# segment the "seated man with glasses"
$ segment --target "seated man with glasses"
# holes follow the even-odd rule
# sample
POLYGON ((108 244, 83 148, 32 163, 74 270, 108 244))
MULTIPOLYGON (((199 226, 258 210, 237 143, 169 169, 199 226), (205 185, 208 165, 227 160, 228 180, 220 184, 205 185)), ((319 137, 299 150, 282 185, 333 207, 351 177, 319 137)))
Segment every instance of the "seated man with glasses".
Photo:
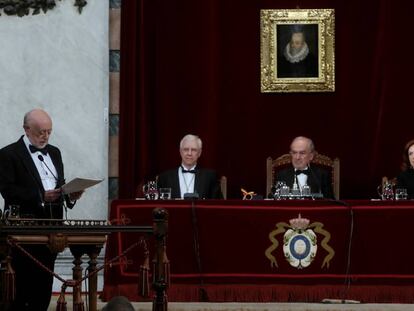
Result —
POLYGON ((312 140, 306 137, 300 136, 293 139, 293 140, 290 146, 290 153, 292 166, 284 169, 276 173, 276 182, 281 181, 285 182, 291 189, 296 185, 300 190, 305 185, 310 186, 310 192, 314 194, 322 194, 324 198, 332 199, 334 198, 330 173, 326 170, 320 167, 310 164, 315 154, 315 148, 312 140))
POLYGON ((186 198, 187 194, 189 198, 212 199, 223 199, 217 175, 215 171, 210 169, 202 168, 198 165, 198 160, 201 155, 202 149, 202 141, 197 135, 188 134, 182 138, 179 148, 181 159, 181 165, 177 168, 171 169, 158 175, 158 185, 159 189, 164 188, 171 188, 171 198, 186 198))

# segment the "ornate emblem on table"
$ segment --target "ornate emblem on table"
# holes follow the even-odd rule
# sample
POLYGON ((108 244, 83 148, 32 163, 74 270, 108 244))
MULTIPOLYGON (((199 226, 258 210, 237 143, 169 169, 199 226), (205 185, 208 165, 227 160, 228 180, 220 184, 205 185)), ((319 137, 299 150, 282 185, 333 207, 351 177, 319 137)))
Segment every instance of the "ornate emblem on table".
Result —
POLYGON ((334 257, 335 253, 333 249, 328 243, 330 240, 331 235, 327 230, 323 229, 324 225, 319 222, 314 222, 310 224, 310 219, 302 218, 299 213, 298 218, 290 219, 288 224, 285 222, 280 222, 276 224, 276 229, 269 233, 269 238, 272 243, 265 251, 265 255, 270 261, 271 268, 279 266, 273 253, 278 247, 279 243, 276 236, 284 232, 283 241, 283 248, 284 256, 291 266, 300 269, 308 267, 316 257, 318 248, 317 242, 318 242, 317 233, 323 236, 320 246, 328 253, 325 257, 321 266, 321 268, 329 268, 330 261, 334 257))

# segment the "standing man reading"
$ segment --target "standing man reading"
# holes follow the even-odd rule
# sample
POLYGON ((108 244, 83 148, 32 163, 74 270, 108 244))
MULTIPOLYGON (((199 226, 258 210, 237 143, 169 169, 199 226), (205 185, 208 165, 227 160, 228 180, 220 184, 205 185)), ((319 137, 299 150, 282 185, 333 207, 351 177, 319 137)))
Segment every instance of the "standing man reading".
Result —
POLYGON ((200 168, 197 162, 201 155, 202 147, 202 140, 197 136, 189 134, 182 138, 179 149, 181 158, 181 165, 177 168, 169 170, 159 175, 158 180, 158 188, 171 188, 171 198, 184 198, 184 194, 189 193, 201 199, 223 199, 216 172, 210 169, 200 168))
MULTIPOLYGON (((5 201, 5 214, 9 209, 11 205, 19 206, 20 217, 29 218, 56 219, 62 219, 64 206, 72 208, 83 192, 64 195, 61 190, 61 186, 65 183, 63 163, 60 151, 57 147, 48 144, 49 139, 52 132, 52 121, 49 115, 42 109, 33 109, 24 115, 23 126, 25 133, 18 141, 7 146, 0 150, 0 191, 5 201)), ((12 265, 16 274, 16 298, 12 305, 12 310, 21 311, 27 310, 46 311, 50 302, 52 292, 53 276, 41 268, 31 259, 18 250, 13 248, 12 259, 12 265)), ((29 245, 24 247, 31 255, 37 259, 49 269, 53 271, 56 257, 45 245, 29 245)))

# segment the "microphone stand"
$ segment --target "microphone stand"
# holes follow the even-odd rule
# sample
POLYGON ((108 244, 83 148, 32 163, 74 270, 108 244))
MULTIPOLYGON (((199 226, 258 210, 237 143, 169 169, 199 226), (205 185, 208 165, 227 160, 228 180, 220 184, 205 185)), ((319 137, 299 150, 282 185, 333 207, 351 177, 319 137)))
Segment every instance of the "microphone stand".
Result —
POLYGON ((193 229, 193 243, 194 251, 197 263, 197 266, 200 277, 200 287, 199 292, 201 301, 208 301, 208 295, 204 287, 204 280, 202 274, 202 268, 200 252, 199 238, 199 234, 197 220, 196 212, 195 199, 191 200, 192 221, 193 229))
POLYGON ((345 299, 349 291, 351 283, 350 272, 351 274, 351 256, 352 244, 354 228, 354 214, 352 206, 346 202, 341 200, 332 199, 328 199, 328 201, 347 207, 349 211, 350 218, 349 239, 347 251, 346 274, 345 283, 345 287, 342 293, 342 299, 334 299, 326 298, 321 301, 324 303, 332 303, 339 304, 337 303, 343 304, 348 303, 353 304, 357 304, 361 302, 357 300, 345 299))

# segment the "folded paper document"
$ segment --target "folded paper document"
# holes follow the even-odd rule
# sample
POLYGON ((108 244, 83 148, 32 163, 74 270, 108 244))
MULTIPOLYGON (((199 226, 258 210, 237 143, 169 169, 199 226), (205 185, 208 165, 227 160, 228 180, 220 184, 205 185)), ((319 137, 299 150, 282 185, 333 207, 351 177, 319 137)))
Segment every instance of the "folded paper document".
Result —
POLYGON ((103 179, 98 180, 90 179, 79 178, 75 178, 69 182, 65 184, 61 187, 64 194, 70 194, 70 193, 82 191, 103 181, 103 179))

